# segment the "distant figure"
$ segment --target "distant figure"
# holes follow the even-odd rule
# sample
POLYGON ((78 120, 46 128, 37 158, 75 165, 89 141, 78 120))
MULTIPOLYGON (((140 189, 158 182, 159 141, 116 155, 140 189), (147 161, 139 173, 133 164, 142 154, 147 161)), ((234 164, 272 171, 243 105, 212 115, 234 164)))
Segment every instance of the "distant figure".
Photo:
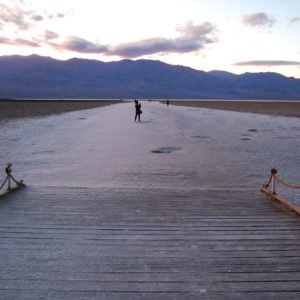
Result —
POLYGON ((167 106, 169 106, 169 100, 167 100, 167 106))
POLYGON ((135 122, 137 119, 138 118, 139 123, 140 121, 140 115, 142 114, 141 105, 136 99, 135 102, 135 108, 136 112, 135 117, 135 122))

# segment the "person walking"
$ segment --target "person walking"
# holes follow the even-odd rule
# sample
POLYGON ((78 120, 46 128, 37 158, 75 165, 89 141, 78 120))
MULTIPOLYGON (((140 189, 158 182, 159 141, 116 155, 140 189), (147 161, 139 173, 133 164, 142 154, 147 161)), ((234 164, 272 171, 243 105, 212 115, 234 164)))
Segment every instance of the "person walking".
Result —
POLYGON ((139 123, 140 121, 140 115, 142 114, 141 105, 135 98, 134 102, 135 100, 135 113, 136 111, 135 116, 135 122, 138 118, 139 123))

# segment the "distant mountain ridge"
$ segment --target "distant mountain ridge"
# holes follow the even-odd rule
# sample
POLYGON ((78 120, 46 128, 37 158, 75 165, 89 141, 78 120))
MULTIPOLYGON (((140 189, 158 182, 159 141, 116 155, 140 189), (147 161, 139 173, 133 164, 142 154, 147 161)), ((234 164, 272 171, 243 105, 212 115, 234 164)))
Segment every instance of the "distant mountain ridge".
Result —
POLYGON ((300 80, 275 73, 247 73, 238 75, 222 71, 205 72, 182 66, 166 64, 160 61, 146 60, 123 60, 115 62, 104 62, 93 60, 75 58, 64 61, 36 55, 26 56, 0 56, 0 98, 40 98, 77 99, 126 98, 183 99, 267 99, 300 100, 300 80))

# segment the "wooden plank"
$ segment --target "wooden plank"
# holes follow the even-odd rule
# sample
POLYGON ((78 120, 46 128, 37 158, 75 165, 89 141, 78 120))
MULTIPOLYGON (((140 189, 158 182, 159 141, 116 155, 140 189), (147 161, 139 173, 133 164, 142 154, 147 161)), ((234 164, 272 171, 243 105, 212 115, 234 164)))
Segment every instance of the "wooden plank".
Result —
POLYGON ((20 185, 16 185, 12 187, 9 189, 3 190, 5 191, 0 192, 0 197, 5 195, 6 194, 14 191, 20 188, 26 186, 23 184, 18 184, 20 185))
POLYGON ((218 200, 214 201, 215 192, 175 190, 143 189, 143 199, 141 199, 141 190, 132 188, 115 189, 80 189, 32 187, 21 193, 15 193, 6 201, 0 201, 0 299, 42 298, 87 299, 138 299, 142 298, 157 299, 262 299, 266 297, 295 299, 299 295, 300 273, 300 224, 298 216, 262 196, 259 191, 243 192, 218 191, 218 200))
POLYGON ((278 201, 287 207, 295 212, 299 215, 300 215, 300 207, 294 205, 285 199, 281 197, 276 194, 272 193, 273 192, 268 189, 263 187, 262 189, 261 187, 261 191, 265 193, 274 199, 278 201))

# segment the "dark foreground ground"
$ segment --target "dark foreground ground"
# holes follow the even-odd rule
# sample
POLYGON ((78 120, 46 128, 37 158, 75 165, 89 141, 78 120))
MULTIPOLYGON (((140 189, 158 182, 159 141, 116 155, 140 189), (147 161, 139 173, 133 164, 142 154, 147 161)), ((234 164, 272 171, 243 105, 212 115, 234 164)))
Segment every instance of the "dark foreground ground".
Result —
POLYGON ((0 120, 11 118, 33 117, 38 116, 43 116, 78 110, 93 108, 122 102, 117 100, 0 100, 0 120))
MULTIPOLYGON (((198 100, 192 101, 188 100, 184 101, 170 101, 171 105, 189 106, 196 107, 201 107, 210 109, 227 110, 241 112, 257 113, 264 114, 285 116, 292 117, 300 117, 300 101, 238 101, 226 101, 208 100, 206 101, 202 100, 198 100)), ((165 101, 162 102, 166 103, 165 101)))

